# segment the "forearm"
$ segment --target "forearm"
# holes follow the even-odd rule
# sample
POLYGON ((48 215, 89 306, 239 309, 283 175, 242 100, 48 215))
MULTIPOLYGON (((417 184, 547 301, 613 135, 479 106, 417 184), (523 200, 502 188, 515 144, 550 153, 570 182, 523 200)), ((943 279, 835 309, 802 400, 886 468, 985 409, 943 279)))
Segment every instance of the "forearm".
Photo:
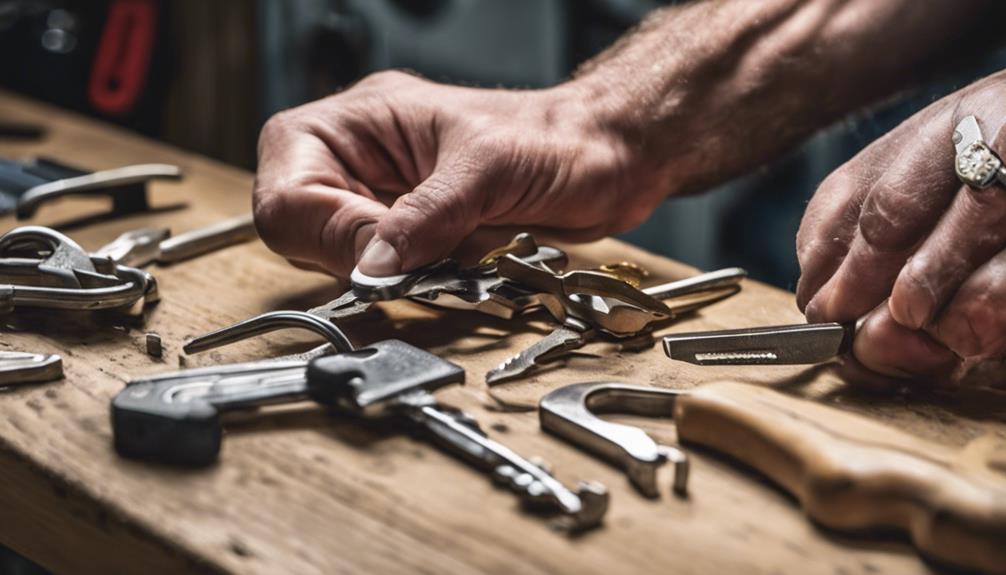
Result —
POLYGON ((962 49, 970 35, 993 10, 994 1, 976 0, 704 0, 656 11, 634 32, 583 67, 568 87, 579 92, 606 128, 621 134, 635 162, 657 175, 654 182, 672 194, 700 189, 757 166, 843 114, 896 90, 962 49))

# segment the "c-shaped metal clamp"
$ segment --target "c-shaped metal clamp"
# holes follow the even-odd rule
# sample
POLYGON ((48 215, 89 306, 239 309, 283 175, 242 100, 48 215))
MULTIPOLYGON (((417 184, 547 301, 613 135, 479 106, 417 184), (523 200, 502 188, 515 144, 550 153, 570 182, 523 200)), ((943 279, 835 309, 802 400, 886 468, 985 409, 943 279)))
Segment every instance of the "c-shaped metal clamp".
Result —
POLYGON ((624 468, 631 481, 645 496, 654 498, 659 496, 656 476, 658 468, 670 460, 674 467, 673 490, 680 495, 687 492, 689 461, 685 452, 676 446, 660 445, 639 428, 602 420, 597 414, 616 413, 671 417, 676 399, 686 392, 606 382, 595 382, 569 385, 555 390, 543 397, 539 404, 540 425, 543 429, 598 455, 624 468))

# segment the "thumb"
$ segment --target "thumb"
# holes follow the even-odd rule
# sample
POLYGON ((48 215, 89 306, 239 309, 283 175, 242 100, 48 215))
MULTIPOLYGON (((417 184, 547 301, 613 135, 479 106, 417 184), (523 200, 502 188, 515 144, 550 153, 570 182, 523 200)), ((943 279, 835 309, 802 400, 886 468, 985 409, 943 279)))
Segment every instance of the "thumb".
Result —
POLYGON ((399 197, 387 213, 379 219, 374 237, 361 256, 358 265, 361 272, 368 275, 381 277, 403 273, 444 257, 451 253, 465 237, 472 233, 479 225, 485 200, 485 175, 464 162, 455 161, 444 168, 439 168, 412 191, 399 197))

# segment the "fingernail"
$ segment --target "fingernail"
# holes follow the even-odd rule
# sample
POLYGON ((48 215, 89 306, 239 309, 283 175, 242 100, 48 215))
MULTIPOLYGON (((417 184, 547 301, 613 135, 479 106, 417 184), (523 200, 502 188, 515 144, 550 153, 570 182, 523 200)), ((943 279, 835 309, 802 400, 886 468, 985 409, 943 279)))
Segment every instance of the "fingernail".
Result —
POLYGON ((370 276, 380 277, 400 274, 402 270, 402 264, 401 259, 396 250, 387 242, 382 239, 377 239, 363 253, 358 263, 358 267, 361 272, 370 276))

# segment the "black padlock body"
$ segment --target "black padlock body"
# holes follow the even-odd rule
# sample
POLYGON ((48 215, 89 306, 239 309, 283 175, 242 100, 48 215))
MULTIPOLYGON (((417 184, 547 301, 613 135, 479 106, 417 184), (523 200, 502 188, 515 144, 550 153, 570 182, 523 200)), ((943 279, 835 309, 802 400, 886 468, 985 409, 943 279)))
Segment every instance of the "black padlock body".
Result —
POLYGON ((126 387, 113 399, 111 413, 115 446, 118 453, 126 457, 151 460, 177 465, 194 466, 208 465, 216 460, 221 447, 222 427, 218 410, 208 402, 197 400, 182 402, 173 402, 164 400, 162 387, 152 382, 138 382, 126 387))
POLYGON ((463 368, 440 357, 399 340, 385 340, 355 351, 317 358, 310 362, 307 371, 308 393, 312 399, 321 404, 357 413, 361 413, 370 408, 378 409, 398 396, 411 391, 420 390, 431 392, 446 385, 464 382, 465 373, 463 368))

